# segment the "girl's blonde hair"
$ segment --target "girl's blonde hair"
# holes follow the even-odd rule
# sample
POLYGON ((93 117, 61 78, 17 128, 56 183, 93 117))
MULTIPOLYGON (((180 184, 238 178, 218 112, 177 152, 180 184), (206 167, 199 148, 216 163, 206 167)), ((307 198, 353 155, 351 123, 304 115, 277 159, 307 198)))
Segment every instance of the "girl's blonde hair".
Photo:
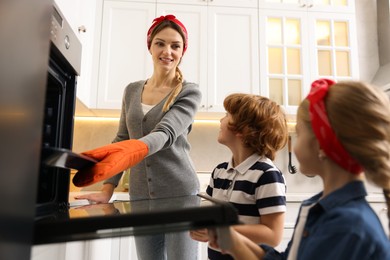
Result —
MULTIPOLYGON (((390 192, 390 103, 389 98, 384 91, 375 86, 355 81, 339 82, 331 86, 325 100, 326 110, 330 124, 340 142, 349 154, 358 161, 363 168, 367 180, 382 188, 388 204, 388 214, 390 218, 389 200, 390 192)), ((305 124, 308 129, 312 129, 309 112, 309 102, 306 98, 298 108, 298 119, 305 124)))
POLYGON ((241 133, 244 144, 260 155, 263 155, 273 160, 277 151, 284 147, 287 141, 288 135, 287 123, 285 114, 282 108, 278 104, 263 96, 247 94, 236 93, 230 95, 225 98, 224 103, 225 110, 230 114, 231 114, 232 120, 228 125, 229 129, 236 133, 241 133))
MULTIPOLYGON (((326 110, 329 121, 337 137, 348 153, 360 163, 364 170, 367 179, 382 188, 390 188, 390 101, 386 94, 378 88, 361 82, 350 81, 350 82, 345 81, 332 85, 325 100, 326 110)), ((311 128, 310 118, 308 108, 310 103, 306 98, 301 104, 298 110, 298 118, 305 122, 307 127, 311 128)))

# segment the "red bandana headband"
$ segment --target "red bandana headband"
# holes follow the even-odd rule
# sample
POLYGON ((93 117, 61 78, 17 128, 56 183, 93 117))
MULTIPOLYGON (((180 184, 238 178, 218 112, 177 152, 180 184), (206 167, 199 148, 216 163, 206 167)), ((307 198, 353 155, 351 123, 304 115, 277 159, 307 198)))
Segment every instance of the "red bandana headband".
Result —
POLYGON ((186 29, 184 25, 173 15, 167 15, 165 16, 161 16, 157 18, 154 19, 152 24, 147 33, 147 43, 148 49, 150 49, 151 41, 150 36, 151 38, 151 33, 152 33, 155 27, 165 20, 168 20, 173 22, 179 26, 183 32, 185 37, 184 41, 183 52, 183 56, 188 46, 188 34, 186 29))
POLYGON ((310 92, 307 98, 310 102, 309 109, 313 131, 316 136, 321 148, 325 153, 329 157, 340 166, 349 172, 356 174, 362 173, 362 168, 356 160, 350 156, 339 141, 329 122, 324 101, 329 90, 329 89, 335 82, 328 79, 319 79, 312 83, 310 92))

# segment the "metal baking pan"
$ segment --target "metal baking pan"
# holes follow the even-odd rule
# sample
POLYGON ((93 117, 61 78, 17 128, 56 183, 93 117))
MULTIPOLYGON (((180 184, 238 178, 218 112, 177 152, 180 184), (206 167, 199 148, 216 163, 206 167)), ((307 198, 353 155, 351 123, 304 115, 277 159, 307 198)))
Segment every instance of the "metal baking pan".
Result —
POLYGON ((93 165, 98 162, 94 159, 87 156, 81 154, 75 153, 67 149, 61 148, 55 148, 52 147, 48 148, 44 148, 43 153, 43 163, 48 166, 55 167, 80 170, 89 167, 93 166, 93 165))

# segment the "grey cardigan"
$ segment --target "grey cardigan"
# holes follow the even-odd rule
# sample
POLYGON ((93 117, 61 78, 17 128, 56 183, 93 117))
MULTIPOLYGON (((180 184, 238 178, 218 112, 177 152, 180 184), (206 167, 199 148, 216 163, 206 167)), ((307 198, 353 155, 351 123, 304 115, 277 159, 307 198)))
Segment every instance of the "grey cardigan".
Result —
MULTIPOLYGON (((132 167, 130 171, 129 186, 129 191, 131 199, 148 199, 198 194, 199 188, 199 183, 193 163, 189 155, 190 147, 187 136, 191 130, 192 123, 201 101, 201 93, 197 84, 184 82, 182 91, 180 92, 171 108, 166 112, 161 112, 166 99, 165 98, 155 106, 144 116, 141 104, 141 97, 144 85, 146 81, 142 80, 128 85, 125 89, 123 97, 121 115, 117 135, 113 142, 117 142, 129 139, 138 139, 147 144, 149 148, 149 152, 146 158, 138 164, 132 167)), ((123 173, 119 174, 105 181, 105 183, 111 183, 117 186, 123 173)))

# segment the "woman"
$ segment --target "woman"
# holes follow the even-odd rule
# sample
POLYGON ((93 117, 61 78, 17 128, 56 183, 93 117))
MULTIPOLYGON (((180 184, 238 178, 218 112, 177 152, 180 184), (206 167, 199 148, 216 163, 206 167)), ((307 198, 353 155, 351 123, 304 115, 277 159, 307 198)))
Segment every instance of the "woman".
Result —
MULTIPOLYGON (((238 259, 349 259, 390 259, 390 243, 376 214, 365 199, 367 194, 363 183, 364 178, 387 191, 390 187, 390 102, 385 93, 377 88, 360 82, 342 82, 338 83, 325 79, 314 81, 309 95, 299 106, 296 125, 297 139, 294 151, 300 164, 300 171, 306 175, 312 176, 317 175, 323 180, 323 191, 302 203, 292 239, 285 252, 280 253, 265 244, 260 247, 234 230, 229 228, 231 243, 218 245, 238 259)), ((218 237, 212 232, 211 239, 216 247, 218 244, 218 237)))
MULTIPOLYGON (((191 125, 201 100, 201 95, 198 85, 184 81, 182 74, 178 66, 188 46, 187 30, 181 22, 172 15, 156 18, 147 33, 147 46, 152 57, 154 68, 152 76, 148 79, 129 84, 124 91, 123 102, 118 132, 112 144, 83 153, 99 161, 93 168, 77 172, 73 180, 76 186, 85 186, 106 179, 101 192, 78 197, 78 199, 86 199, 99 203, 105 203, 109 201, 121 177, 122 171, 131 167, 129 190, 131 200, 162 198, 197 194, 199 190, 199 182, 192 162, 189 155, 190 146, 187 137, 191 129, 191 125)), ((186 232, 140 237, 135 237, 138 259, 197 259, 197 243, 193 241, 186 232)))

